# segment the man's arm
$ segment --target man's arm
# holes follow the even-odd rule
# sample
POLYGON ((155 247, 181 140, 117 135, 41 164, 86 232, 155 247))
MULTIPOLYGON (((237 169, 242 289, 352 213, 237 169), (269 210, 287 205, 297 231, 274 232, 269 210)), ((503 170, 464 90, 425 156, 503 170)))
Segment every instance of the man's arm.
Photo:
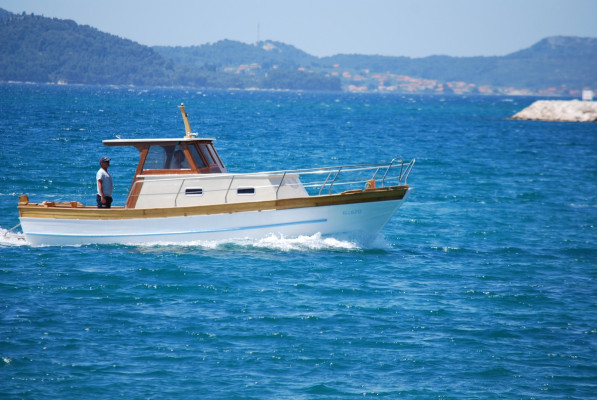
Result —
POLYGON ((101 179, 99 180, 98 181, 98 185, 99 193, 101 197, 101 201, 103 205, 104 204, 106 203, 106 199, 104 195, 103 188, 103 183, 101 179))

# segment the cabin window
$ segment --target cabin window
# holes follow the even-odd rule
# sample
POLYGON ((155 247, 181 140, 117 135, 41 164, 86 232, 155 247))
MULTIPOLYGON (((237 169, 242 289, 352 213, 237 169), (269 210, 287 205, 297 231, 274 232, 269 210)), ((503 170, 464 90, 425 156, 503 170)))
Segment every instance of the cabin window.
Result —
POLYGON ((203 194, 203 188, 186 188, 185 191, 185 195, 188 196, 202 196, 203 194))
POLYGON ((199 154, 196 147, 194 145, 190 145, 189 148, 191 154, 195 163, 199 169, 204 168, 207 166, 199 154))
MULTIPOLYGON (((150 146, 143 168, 144 170, 153 169, 167 169, 167 156, 166 149, 162 146, 150 146)), ((175 146, 169 146, 173 148, 175 146)))
POLYGON ((226 170, 217 153, 215 149, 212 144, 208 144, 207 148, 210 152, 211 153, 216 164, 217 164, 220 171, 221 172, 226 172, 226 170))
POLYGON ((177 145, 164 146, 160 145, 152 145, 149 149, 143 168, 145 170, 180 169, 190 169, 186 156, 181 146, 177 145))
POLYGON ((216 164, 213 159, 206 145, 202 144, 204 145, 200 145, 201 151, 204 157, 208 164, 208 165, 212 165, 216 164))
POLYGON ((142 169, 145 171, 156 170, 156 172, 163 170, 188 170, 190 173, 192 159, 198 170, 211 173, 222 172, 226 172, 216 152, 211 143, 189 143, 188 145, 183 143, 171 144, 151 144, 148 149, 142 169))
POLYGON ((254 195, 255 193, 255 188, 253 187, 241 187, 237 188, 237 194, 240 195, 254 195))
POLYGON ((202 156, 207 163, 210 169, 210 172, 227 172, 223 165, 216 151, 211 143, 205 143, 199 145, 202 156))
POLYGON ((184 152, 181 148, 177 146, 174 150, 172 154, 170 163, 169 164, 169 168, 172 169, 189 169, 190 167, 186 159, 186 156, 184 152))

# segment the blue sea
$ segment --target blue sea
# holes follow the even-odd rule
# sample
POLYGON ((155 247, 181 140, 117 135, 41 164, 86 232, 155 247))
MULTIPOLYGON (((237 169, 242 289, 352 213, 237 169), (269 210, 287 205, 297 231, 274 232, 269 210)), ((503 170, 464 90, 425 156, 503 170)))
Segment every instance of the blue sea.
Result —
POLYGON ((501 96, 430 96, 330 93, 222 91, 1 84, 0 97, 0 399, 357 399, 365 398, 446 399, 597 399, 597 124, 518 121, 508 119, 537 98, 501 96), (123 205, 139 153, 133 148, 103 147, 102 139, 183 136, 184 128, 177 105, 185 103, 193 130, 203 137, 214 137, 222 159, 231 173, 388 161, 396 157, 418 160, 408 181, 414 192, 373 243, 366 245, 317 235, 298 238, 270 237, 260 240, 141 246, 95 245, 72 247, 34 247, 27 244, 18 226, 17 196, 27 193, 31 201, 76 201, 93 205, 99 156, 109 155, 115 183, 115 204, 123 205))

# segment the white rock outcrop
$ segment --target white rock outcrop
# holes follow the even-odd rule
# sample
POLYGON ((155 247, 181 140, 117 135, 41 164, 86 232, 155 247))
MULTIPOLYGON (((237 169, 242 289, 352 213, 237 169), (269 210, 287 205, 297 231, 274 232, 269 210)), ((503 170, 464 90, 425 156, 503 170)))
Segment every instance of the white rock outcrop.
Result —
POLYGON ((535 102, 528 107, 513 116, 512 119, 527 120, 560 121, 589 122, 597 122, 597 101, 580 101, 578 100, 564 101, 540 100, 535 102))

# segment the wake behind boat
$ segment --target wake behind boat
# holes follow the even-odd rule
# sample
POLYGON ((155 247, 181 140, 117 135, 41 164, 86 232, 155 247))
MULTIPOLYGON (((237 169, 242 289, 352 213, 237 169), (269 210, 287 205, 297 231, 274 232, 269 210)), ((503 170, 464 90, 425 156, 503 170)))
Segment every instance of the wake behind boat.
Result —
POLYGON ((352 165, 296 170, 287 170, 253 173, 228 173, 216 149, 212 138, 199 138, 192 134, 185 108, 183 104, 180 108, 187 133, 183 138, 103 140, 103 144, 109 146, 133 146, 139 151, 140 157, 125 205, 105 209, 74 202, 30 202, 27 195, 20 196, 18 207, 22 230, 28 242, 34 245, 54 245, 105 244, 184 243, 209 240, 258 239, 274 234, 290 237, 320 233, 325 236, 334 236, 366 241, 376 236, 406 199, 410 191, 407 180, 415 161, 392 160, 388 163, 352 165))

